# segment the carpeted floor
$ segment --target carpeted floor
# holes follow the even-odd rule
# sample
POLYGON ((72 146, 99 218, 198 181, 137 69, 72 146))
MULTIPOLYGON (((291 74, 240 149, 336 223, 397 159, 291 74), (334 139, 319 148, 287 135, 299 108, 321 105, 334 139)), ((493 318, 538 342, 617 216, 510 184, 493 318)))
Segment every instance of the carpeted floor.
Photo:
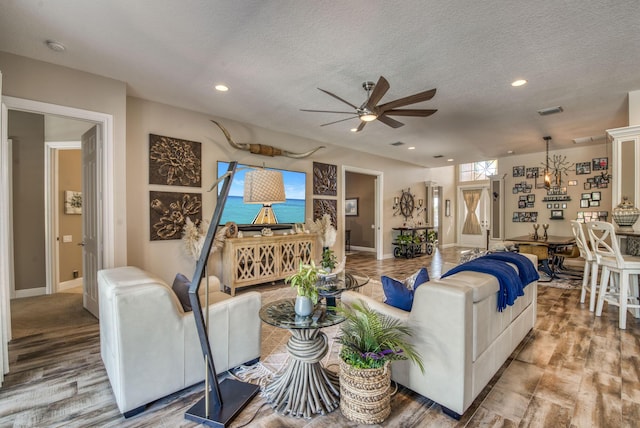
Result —
POLYGON ((83 299, 82 288, 48 295, 15 299, 11 300, 11 320, 12 340, 33 335, 45 331, 49 332, 68 328, 72 326, 79 327, 98 323, 97 319, 83 308, 83 299))

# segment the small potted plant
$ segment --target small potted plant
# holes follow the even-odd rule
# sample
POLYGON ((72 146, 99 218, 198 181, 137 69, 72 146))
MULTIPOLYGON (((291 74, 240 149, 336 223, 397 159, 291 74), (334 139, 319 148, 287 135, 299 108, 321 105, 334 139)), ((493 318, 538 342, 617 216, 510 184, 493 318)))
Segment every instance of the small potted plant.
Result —
POLYGON ((333 269, 335 269, 337 261, 334 251, 327 247, 323 249, 322 255, 321 266, 326 272, 331 273, 333 269))
POLYGON ((390 413, 390 387, 391 383, 390 362, 394 360, 412 360, 424 371, 421 357, 415 350, 409 339, 412 334, 411 328, 390 317, 374 311, 365 302, 361 302, 341 306, 336 310, 347 319, 341 324, 341 331, 337 340, 342 346, 340 353, 340 408, 344 416, 351 421, 366 424, 375 424, 383 422, 390 413))
POLYGON ((312 260, 310 264, 300 264, 298 271, 285 279, 285 283, 290 283, 291 287, 297 288, 297 295, 295 305, 295 314, 301 316, 310 316, 313 312, 314 305, 317 304, 319 296, 317 286, 318 276, 324 272, 319 266, 318 268, 312 260))

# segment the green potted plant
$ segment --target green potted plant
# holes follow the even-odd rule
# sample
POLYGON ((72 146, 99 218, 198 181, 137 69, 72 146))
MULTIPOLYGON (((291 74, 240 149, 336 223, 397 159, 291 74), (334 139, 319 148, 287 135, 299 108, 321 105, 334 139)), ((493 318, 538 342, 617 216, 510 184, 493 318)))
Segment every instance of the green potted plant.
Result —
POLYGON ((334 251, 327 247, 323 248, 322 256, 321 265, 324 270, 329 273, 336 267, 337 259, 335 255, 334 251))
POLYGON ((317 286, 318 276, 324 272, 321 268, 317 266, 312 260, 310 264, 300 264, 298 271, 285 279, 285 283, 290 283, 291 287, 295 287, 297 291, 297 295, 295 305, 295 309, 296 315, 303 316, 308 316, 312 314, 314 306, 318 301, 319 296, 317 286))
POLYGON ((351 421, 367 424, 374 424, 383 422, 390 413, 390 395, 389 391, 391 383, 390 362, 394 360, 412 360, 424 371, 422 360, 409 340, 413 333, 411 328, 390 317, 374 311, 365 302, 361 302, 341 306, 336 310, 346 318, 341 325, 340 334, 337 340, 342 346, 340 353, 340 407, 344 416, 351 421))

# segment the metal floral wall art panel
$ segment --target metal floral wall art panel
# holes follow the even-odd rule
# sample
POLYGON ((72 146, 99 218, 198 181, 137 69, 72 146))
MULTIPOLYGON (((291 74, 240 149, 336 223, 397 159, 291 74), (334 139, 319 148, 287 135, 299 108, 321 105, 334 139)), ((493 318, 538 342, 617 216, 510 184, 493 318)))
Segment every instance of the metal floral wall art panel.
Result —
POLYGON ((152 134, 149 134, 149 183, 153 184, 196 187, 201 187, 201 143, 152 134))
POLYGON ((161 192, 157 191, 150 191, 150 241, 165 240, 174 240, 181 239, 184 226, 188 217, 197 225, 201 224, 202 216, 202 198, 200 193, 161 192))
POLYGON ((332 225, 337 228, 337 201, 329 199, 313 199, 313 220, 321 219, 324 214, 329 214, 331 218, 332 225))
POLYGON ((313 195, 332 196, 337 196, 337 166, 323 163, 313 162, 313 195))

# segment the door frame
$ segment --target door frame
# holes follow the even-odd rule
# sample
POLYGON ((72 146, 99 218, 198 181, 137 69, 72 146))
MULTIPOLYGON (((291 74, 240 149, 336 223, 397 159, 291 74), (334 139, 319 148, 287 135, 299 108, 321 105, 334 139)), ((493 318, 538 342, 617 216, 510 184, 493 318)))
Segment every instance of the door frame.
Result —
MULTIPOLYGON (((114 158, 113 125, 113 116, 108 114, 31 100, 7 96, 2 96, 3 108, 40 114, 59 116, 88 121, 97 125, 103 143, 100 149, 101 175, 97 178, 98 186, 100 190, 102 202, 101 210, 98 214, 99 227, 101 231, 101 246, 103 267, 109 267, 114 265, 115 257, 115 216, 113 172, 114 158)), ((0 173, 6 173, 10 172, 11 163, 6 159, 0 159, 0 173)), ((3 126, 3 133, 1 137, 2 153, 6 153, 8 136, 6 126, 3 126)), ((2 215, 4 227, 0 227, 0 231, 6 228, 13 229, 8 216, 2 215)), ((3 264, 9 267, 13 276, 13 263, 9 263, 8 254, 2 254, 3 264)), ((10 310, 4 316, 6 322, 10 325, 10 310)), ((13 207, 10 205, 3 208, 7 212, 12 212, 13 207)), ((1 188, 0 192, 7 192, 8 188, 1 188)), ((7 284, 10 288, 16 288, 11 284, 7 284)), ((1 240, 7 237, 0 237, 1 240)), ((11 339, 9 330, 9 340, 11 339)))
POLYGON ((59 235, 59 221, 58 174, 58 158, 57 154, 59 150, 81 150, 81 141, 45 141, 45 159, 44 163, 45 173, 45 235, 46 257, 46 294, 52 294, 58 292, 59 282, 59 252, 60 248, 59 235))
MULTIPOLYGON (((376 176, 375 185, 375 198, 374 203, 375 217, 375 240, 376 259, 381 261, 384 257, 384 252, 382 235, 383 219, 382 211, 383 191, 383 173, 384 172, 346 165, 342 165, 342 197, 341 201, 343 208, 346 192, 346 172, 350 172, 373 176, 376 176)), ((345 225, 346 221, 344 209, 340 210, 340 217, 342 220, 342 224, 345 225)), ((344 229, 342 242, 344 246, 344 229)))

